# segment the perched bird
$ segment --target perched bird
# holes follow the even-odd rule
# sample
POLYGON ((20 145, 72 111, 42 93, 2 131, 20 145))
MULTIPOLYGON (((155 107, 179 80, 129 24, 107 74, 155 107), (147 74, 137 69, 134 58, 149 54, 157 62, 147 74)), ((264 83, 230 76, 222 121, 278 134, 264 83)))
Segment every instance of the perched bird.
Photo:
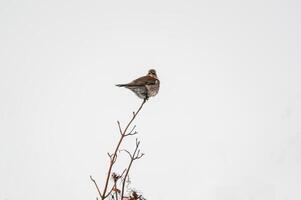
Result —
POLYGON ((121 84, 115 85, 119 87, 124 87, 129 89, 135 93, 138 97, 144 99, 144 100, 148 100, 148 98, 154 96, 158 93, 160 85, 160 82, 158 78, 157 77, 156 71, 154 69, 150 69, 147 75, 134 80, 131 82, 127 84, 121 84))

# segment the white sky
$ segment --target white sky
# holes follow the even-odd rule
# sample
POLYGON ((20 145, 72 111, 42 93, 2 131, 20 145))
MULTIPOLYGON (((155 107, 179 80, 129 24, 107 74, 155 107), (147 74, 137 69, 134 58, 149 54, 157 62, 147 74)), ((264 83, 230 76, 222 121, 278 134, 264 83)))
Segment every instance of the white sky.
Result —
MULTIPOLYGON (((117 119, 124 125, 141 101, 129 91, 113 86, 118 83, 124 83, 147 73, 148 68, 155 68, 161 81, 161 92, 146 104, 136 122, 145 157, 134 165, 132 173, 133 186, 142 191, 149 200, 205 199, 210 200, 300 200, 301 174, 301 56, 301 2, 296 0, 276 1, 259 0, 251 1, 109 1, 66 1, 1 0, 0 6, 0 196, 0 200, 24 200, 95 199, 96 191, 88 176, 92 174, 102 186, 108 163, 106 152, 112 150, 118 138, 117 119)), ((132 143, 124 147, 133 148, 132 143)), ((125 157, 120 165, 126 163, 125 157)))

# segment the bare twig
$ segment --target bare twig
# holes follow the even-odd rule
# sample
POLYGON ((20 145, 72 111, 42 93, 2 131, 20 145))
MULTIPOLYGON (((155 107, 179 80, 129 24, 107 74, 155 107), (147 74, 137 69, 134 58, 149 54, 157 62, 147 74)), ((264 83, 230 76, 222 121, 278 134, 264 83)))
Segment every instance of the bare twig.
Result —
MULTIPOLYGON (((103 192, 101 194, 95 180, 90 177, 91 179, 94 183, 102 200, 103 200, 109 196, 110 193, 111 195, 112 190, 112 188, 108 194, 107 191, 109 183, 109 178, 110 178, 113 166, 116 161, 117 157, 117 153, 122 142, 124 138, 124 137, 137 134, 137 131, 133 132, 135 128, 135 125, 129 133, 127 133, 128 129, 140 111, 145 103, 146 103, 146 99, 145 98, 136 112, 133 112, 133 116, 129 122, 123 132, 119 121, 117 121, 118 126, 119 130, 121 136, 118 142, 113 154, 108 154, 111 160, 107 174, 106 180, 104 186, 103 192)), ((125 171, 126 175, 125 177, 128 176, 129 168, 128 168, 126 172, 125 171)), ((124 190, 123 188, 121 198, 122 200, 124 190)), ((129 166, 130 167, 134 159, 131 159, 131 162, 129 166)))
MULTIPOLYGON (((103 198, 103 195, 102 195, 98 186, 96 182, 92 177, 90 174, 90 178, 91 180, 94 184, 99 194, 100 198, 104 199, 103 198)), ((96 199, 98 199, 97 197, 96 199)))
POLYGON ((119 121, 117 121, 118 126, 120 134, 122 135, 122 129, 119 121))
POLYGON ((139 132, 134 131, 136 132, 132 132, 135 130, 136 126, 137 125, 133 126, 132 130, 124 136, 127 136, 134 135, 138 133, 139 132))
POLYGON ((122 184, 121 197, 122 200, 124 197, 125 186, 126 182, 126 178, 127 178, 132 165, 133 161, 141 158, 144 154, 140 154, 140 148, 139 150, 140 140, 139 142, 137 138, 136 140, 136 146, 134 152, 132 154, 127 150, 124 149, 123 151, 124 151, 128 154, 130 158, 130 162, 126 171, 125 174, 122 184))
POLYGON ((112 187, 110 191, 109 190, 108 194, 105 195, 104 200, 106 198, 111 194, 114 189, 116 185, 116 182, 112 187))
POLYGON ((136 125, 134 125, 132 129, 129 133, 130 134, 133 132, 136 127, 136 125))
POLYGON ((125 169, 120 176, 122 177, 123 175, 126 171, 126 169, 125 169))
POLYGON ((118 192, 116 188, 115 192, 115 196, 116 200, 118 200, 118 192))
POLYGON ((142 158, 145 154, 143 153, 139 155, 138 153, 136 157, 135 160, 138 159, 142 158))
POLYGON ((132 160, 132 154, 128 151, 129 150, 123 149, 119 151, 123 151, 127 153, 132 160))

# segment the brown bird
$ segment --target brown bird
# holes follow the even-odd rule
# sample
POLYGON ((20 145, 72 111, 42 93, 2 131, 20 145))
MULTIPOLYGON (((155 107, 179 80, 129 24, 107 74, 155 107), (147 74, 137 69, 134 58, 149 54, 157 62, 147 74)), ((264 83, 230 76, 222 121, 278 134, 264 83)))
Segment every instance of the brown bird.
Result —
POLYGON ((135 93, 138 97, 144 99, 144 100, 148 100, 148 98, 154 96, 158 93, 160 85, 160 82, 158 78, 157 77, 156 71, 154 69, 150 69, 147 75, 134 80, 131 82, 127 84, 121 84, 115 85, 119 87, 124 87, 129 89, 135 93))

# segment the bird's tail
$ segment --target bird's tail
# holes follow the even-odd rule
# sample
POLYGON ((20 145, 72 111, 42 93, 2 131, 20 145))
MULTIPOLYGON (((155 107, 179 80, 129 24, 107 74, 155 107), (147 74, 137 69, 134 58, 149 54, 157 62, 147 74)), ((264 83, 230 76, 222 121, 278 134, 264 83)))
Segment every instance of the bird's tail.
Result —
POLYGON ((126 84, 118 84, 115 86, 122 87, 126 86, 126 84))

